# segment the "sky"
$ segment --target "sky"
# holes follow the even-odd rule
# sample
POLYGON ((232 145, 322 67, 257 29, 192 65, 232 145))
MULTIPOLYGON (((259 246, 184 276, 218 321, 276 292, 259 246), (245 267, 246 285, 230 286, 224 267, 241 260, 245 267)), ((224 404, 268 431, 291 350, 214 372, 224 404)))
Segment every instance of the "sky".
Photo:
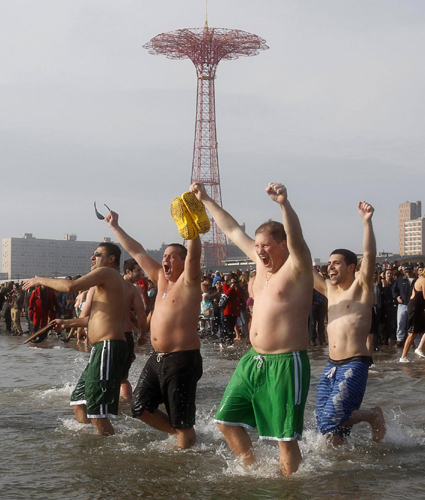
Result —
MULTIPOLYGON (((398 252, 398 204, 408 201, 425 201, 424 188, 425 99, 424 94, 425 1, 416 0, 208 0, 208 26, 244 30, 264 38, 270 49, 252 57, 219 63, 215 85, 219 160, 223 206, 253 235, 256 227, 269 218, 280 220, 280 210, 264 192, 269 182, 284 182, 290 202, 298 214, 313 257, 324 260, 336 246, 362 251, 362 225, 356 206, 363 199, 375 206, 374 222, 378 251, 398 252)), ((62 239, 65 233, 76 233, 79 240, 96 241, 113 234, 106 223, 95 218, 92 203, 106 204, 120 214, 120 225, 148 249, 160 248, 161 243, 181 240, 168 210, 172 199, 189 189, 191 171, 196 99, 196 72, 190 60, 176 61, 150 54, 142 46, 157 34, 183 28, 203 27, 205 20, 205 0, 119 0, 0 0, 0 149, 1 199, 0 238, 19 237, 28 232, 39 238, 62 239)))

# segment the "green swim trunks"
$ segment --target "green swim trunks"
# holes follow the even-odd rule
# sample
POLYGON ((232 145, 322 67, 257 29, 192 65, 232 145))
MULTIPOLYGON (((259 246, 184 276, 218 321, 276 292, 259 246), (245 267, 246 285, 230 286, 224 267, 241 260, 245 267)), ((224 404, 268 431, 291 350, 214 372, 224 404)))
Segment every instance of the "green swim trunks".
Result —
POLYGON ((283 441, 290 441, 302 438, 304 410, 310 383, 310 366, 307 351, 303 351, 277 354, 259 354, 252 348, 240 361, 226 389, 215 417, 215 422, 231 426, 240 426, 252 429, 257 427, 260 439, 283 441))
POLYGON ((71 405, 87 405, 87 418, 107 418, 118 414, 119 395, 123 368, 128 356, 128 351, 127 342, 122 340, 106 340, 95 343, 91 352, 89 362, 81 376, 71 396, 71 405))

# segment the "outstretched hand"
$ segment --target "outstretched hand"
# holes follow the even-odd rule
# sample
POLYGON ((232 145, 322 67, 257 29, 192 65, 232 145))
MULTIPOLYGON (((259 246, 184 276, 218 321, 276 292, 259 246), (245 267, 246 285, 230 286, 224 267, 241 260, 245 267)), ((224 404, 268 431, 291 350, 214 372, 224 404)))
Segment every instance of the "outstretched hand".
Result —
POLYGON ((268 187, 266 189, 267 194, 269 195, 272 200, 282 205, 283 204, 287 201, 287 191, 286 187, 282 184, 278 183, 269 183, 268 187))
POLYGON ((105 221, 108 223, 111 228, 115 228, 118 227, 118 217, 119 217, 117 213, 111 210, 105 218, 105 221))
POLYGON ((49 323, 57 333, 61 333, 64 329, 65 327, 64 320, 59 318, 53 320, 49 323))
POLYGON ((196 182, 192 183, 190 187, 190 191, 194 193, 199 201, 203 202, 208 199, 209 199, 209 197, 205 189, 204 183, 196 182))
POLYGON ((22 288, 24 290, 28 290, 39 285, 38 279, 40 278, 36 276, 35 277, 24 281, 22 288))
POLYGON ((358 206, 358 210, 360 215, 364 221, 367 221, 371 219, 374 212, 374 208, 371 205, 364 201, 360 201, 358 206))

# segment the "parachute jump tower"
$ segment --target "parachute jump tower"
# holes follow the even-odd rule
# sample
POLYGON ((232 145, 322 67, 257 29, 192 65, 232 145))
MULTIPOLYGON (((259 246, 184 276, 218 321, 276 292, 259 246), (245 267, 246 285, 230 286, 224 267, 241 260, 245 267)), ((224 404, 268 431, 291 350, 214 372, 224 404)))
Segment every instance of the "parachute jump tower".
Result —
MULTIPOLYGON (((197 74, 197 95, 195 133, 192 168, 191 182, 202 182, 211 198, 221 207, 222 204, 217 146, 216 118, 215 107, 215 88, 214 81, 218 63, 222 60, 232 60, 242 56, 253 56, 258 54, 260 50, 268 49, 265 41, 256 35, 239 30, 215 28, 210 28, 206 20, 204 28, 181 29, 157 35, 143 46, 153 55, 163 54, 170 59, 190 59, 195 66, 197 74)), ((216 225, 215 221, 211 218, 211 229, 209 233, 201 236, 204 252, 204 265, 209 268, 215 265, 220 265, 222 260, 227 256, 227 245, 225 236, 216 225)))

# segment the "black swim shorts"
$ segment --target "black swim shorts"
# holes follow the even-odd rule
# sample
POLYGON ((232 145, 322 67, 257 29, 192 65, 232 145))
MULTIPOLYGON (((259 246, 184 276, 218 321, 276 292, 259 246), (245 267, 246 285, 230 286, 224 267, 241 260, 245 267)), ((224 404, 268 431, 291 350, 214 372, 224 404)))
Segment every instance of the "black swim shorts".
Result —
POLYGON ((122 379, 124 380, 128 379, 130 367, 136 358, 135 353, 134 335, 133 332, 125 332, 126 340, 128 348, 128 352, 129 352, 127 360, 123 368, 122 379))
POLYGON ((133 417, 140 417, 145 409, 152 413, 160 404, 164 403, 168 414, 171 427, 178 429, 192 428, 195 423, 195 402, 197 381, 202 377, 202 358, 199 350, 193 350, 168 353, 153 353, 148 360, 141 374, 133 395, 132 407, 133 417))

